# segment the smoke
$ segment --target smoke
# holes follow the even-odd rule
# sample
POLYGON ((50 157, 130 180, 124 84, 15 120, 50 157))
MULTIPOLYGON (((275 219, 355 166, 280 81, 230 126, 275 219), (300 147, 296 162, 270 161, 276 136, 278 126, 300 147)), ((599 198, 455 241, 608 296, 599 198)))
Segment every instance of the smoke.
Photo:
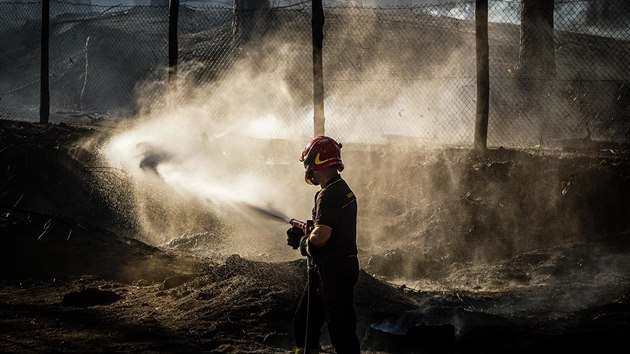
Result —
MULTIPOLYGON (((588 166, 563 164, 561 159, 499 151, 482 158, 464 149, 417 149, 417 145, 466 144, 471 138, 470 113, 465 106, 452 104, 471 90, 472 77, 448 82, 433 79, 458 72, 472 37, 465 31, 453 38, 454 31, 426 39, 426 43, 442 42, 446 44, 419 68, 415 60, 416 49, 407 47, 403 39, 377 27, 362 26, 365 32, 344 34, 337 26, 367 19, 336 19, 333 13, 326 18, 337 45, 326 48, 326 54, 343 62, 347 58, 361 57, 361 79, 356 78, 356 69, 339 64, 325 70, 327 134, 343 142, 344 176, 359 199, 358 241, 362 266, 371 273, 391 279, 412 279, 418 288, 461 288, 469 290, 500 290, 543 284, 541 280, 524 271, 534 263, 520 263, 512 268, 499 266, 508 258, 570 242, 587 242, 607 222, 589 226, 589 211, 580 205, 607 205, 605 192, 600 199, 581 197, 581 191, 592 185, 611 185, 605 178, 594 184, 588 166), (399 83, 411 72, 415 79, 399 83), (394 109, 398 118, 386 119, 394 109)), ((184 85, 195 72, 181 72, 180 91, 160 104, 145 105, 138 116, 112 137, 103 151, 112 166, 125 170, 133 181, 134 215, 146 240, 154 244, 194 245, 197 253, 222 257, 233 253, 270 260, 285 260, 299 256, 285 244, 285 228, 278 220, 310 218, 315 190, 304 183, 302 166, 296 159, 311 135, 310 80, 285 80, 305 76, 301 44, 269 34, 264 44, 243 49, 251 54, 239 60, 223 78, 203 86, 184 85)), ((628 192, 620 190, 619 204, 628 192)))
POLYGON ((348 142, 357 142, 375 144, 390 143, 394 140, 403 140, 427 146, 450 145, 469 145, 471 123, 466 119, 473 113, 469 107, 452 104, 454 98, 463 98, 474 91, 473 67, 467 72, 468 54, 473 48, 474 38, 464 31, 450 29, 448 24, 439 30, 418 21, 413 12, 393 10, 382 17, 378 12, 364 9, 359 17, 342 8, 329 10, 326 15, 327 34, 330 39, 326 43, 324 52, 326 95, 327 132, 348 142))
MULTIPOLYGON (((296 160, 312 133, 312 109, 310 71, 304 71, 304 42, 286 37, 280 32, 269 33, 244 48, 245 55, 220 79, 205 85, 193 85, 203 64, 188 64, 180 76, 178 91, 161 102, 147 102, 140 96, 141 113, 111 138, 103 152, 111 166, 126 171, 134 183, 132 195, 135 215, 145 240, 156 245, 217 230, 213 236, 222 252, 256 256, 272 254, 280 259, 296 256, 284 244, 284 228, 252 209, 251 205, 276 210, 297 219, 309 219, 314 191, 304 184, 302 165, 296 160), (302 82, 285 78, 306 78, 302 82)), ((349 66, 328 66, 325 73, 334 87, 327 87, 327 134, 343 142, 349 170, 343 175, 359 189, 366 183, 363 169, 353 163, 353 151, 362 151, 361 143, 382 144, 407 135, 411 141, 423 140, 427 144, 435 144, 447 135, 466 130, 459 108, 450 109, 448 96, 457 94, 447 92, 433 80, 410 81, 382 90, 384 84, 401 74, 393 69, 402 62, 405 70, 411 70, 415 50, 406 50, 402 40, 392 43, 389 36, 376 26, 365 25, 358 39, 356 33, 346 33, 339 24, 354 22, 357 27, 361 19, 342 14, 341 21, 329 17, 328 22, 338 44, 327 48, 328 56, 343 58, 354 55, 363 57, 362 80, 348 80, 357 72, 349 66), (437 122, 437 114, 448 109, 453 113, 449 133, 437 122), (385 121, 382 117, 393 110, 398 111, 398 121, 385 121), (427 100, 410 100, 408 92, 420 92, 427 100), (369 51, 356 46, 357 39, 371 44, 369 51), (374 53, 386 53, 382 58, 374 53), (356 43, 350 47, 343 44, 356 43)), ((457 55, 450 55, 464 49, 456 38, 438 62, 425 65, 421 69, 426 76, 443 75, 457 60, 457 55)), ((381 239, 376 234, 366 233, 361 239, 381 239)))

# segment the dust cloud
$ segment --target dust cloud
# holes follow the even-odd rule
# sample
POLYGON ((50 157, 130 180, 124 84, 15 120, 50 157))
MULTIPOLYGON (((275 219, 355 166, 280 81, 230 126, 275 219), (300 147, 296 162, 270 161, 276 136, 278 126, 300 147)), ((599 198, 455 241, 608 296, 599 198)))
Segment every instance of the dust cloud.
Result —
MULTIPOLYGON (((312 111, 310 70, 304 73, 303 45, 268 33, 263 45, 245 47, 246 55, 232 67, 224 78, 206 85, 192 86, 200 66, 189 65, 190 71, 181 71, 178 92, 160 102, 142 106, 139 115, 112 137, 103 151, 111 166, 126 171, 133 181, 132 194, 135 215, 144 239, 154 244, 178 244, 193 237, 196 245, 202 239, 211 239, 207 248, 220 250, 221 254, 237 253, 248 256, 276 257, 282 259, 297 255, 284 245, 284 227, 272 221, 267 221, 243 206, 247 204, 274 209, 297 219, 309 219, 314 189, 304 185, 302 165, 298 162, 299 154, 312 135, 312 111), (286 80, 293 77, 306 77, 304 81, 286 80)), ((424 140, 437 143, 437 131, 446 134, 431 111, 431 102, 436 96, 447 97, 448 93, 433 86, 435 81, 413 81, 375 93, 375 88, 398 74, 393 72, 393 61, 402 52, 407 60, 413 55, 409 50, 391 51, 392 44, 402 49, 404 44, 388 42, 377 27, 364 26, 362 36, 376 51, 388 54, 381 58, 373 53, 366 59, 361 81, 346 81, 351 74, 349 68, 338 70, 331 67, 325 73, 333 84, 350 85, 329 90, 327 101, 327 133, 346 145, 349 170, 347 177, 352 184, 365 185, 372 176, 360 168, 353 169, 352 151, 361 151, 363 145, 384 147, 395 136, 406 135, 413 141, 424 140), (421 102, 423 113, 404 93, 419 90, 428 94, 421 102), (396 121, 383 120, 384 112, 396 110, 400 119, 396 121)), ((328 49, 332 56, 348 56, 338 51, 360 51, 341 45, 357 39, 332 26, 338 45, 328 49)), ((450 56, 442 56, 439 64, 422 66, 424 71, 439 76, 453 64, 450 56)), ((469 129, 455 119, 449 125, 454 129, 469 129)), ((365 239, 379 239, 372 231, 365 239)), ((402 162, 394 171, 405 167, 402 162)))
MULTIPOLYGON (((433 147, 448 145, 467 146, 471 143, 472 121, 468 118, 474 116, 474 105, 454 105, 454 100, 465 101, 469 95, 474 94, 474 66, 469 65, 468 55, 474 48, 474 37, 464 29, 454 28, 447 19, 442 29, 422 25, 412 12, 396 11, 382 13, 365 11, 359 16, 341 9, 331 10, 326 14, 327 38, 324 53, 325 70, 324 75, 326 99, 327 133, 340 138, 347 143, 352 142, 375 144, 407 143, 433 147)), ((464 28, 472 23, 463 23, 464 28)))
MULTIPOLYGON (((325 68, 327 133, 344 144, 342 155, 346 168, 343 175, 358 196, 359 210, 358 237, 362 267, 371 274, 428 289, 452 288, 493 291, 544 284, 550 273, 566 274, 580 258, 574 249, 626 228, 615 213, 592 222, 594 210, 623 209, 627 188, 584 195, 583 191, 593 185, 608 186, 616 177, 597 170, 600 162, 566 160, 540 155, 499 150, 480 157, 467 149, 443 148, 444 144, 469 146, 473 131, 466 107, 451 103, 470 93, 474 75, 444 86, 441 76, 454 76, 469 48, 470 32, 462 30, 460 38, 452 38, 453 32, 443 34, 444 47, 420 68, 412 61, 417 49, 377 28, 358 34, 367 50, 355 46, 357 33, 345 33, 336 27, 332 14, 327 20, 337 44, 324 51, 333 58, 362 57, 361 79, 356 78, 356 69, 338 65, 325 68), (412 71, 414 80, 399 80, 412 71)), ((234 253, 247 257, 269 260, 295 259, 299 255, 284 244, 286 226, 251 211, 247 204, 272 209, 296 219, 309 219, 315 189, 304 184, 299 154, 312 135, 311 80, 287 80, 311 75, 303 66, 303 45, 269 33, 264 45, 243 49, 249 54, 236 63, 222 79, 202 86, 183 85, 196 73, 181 72, 179 92, 160 103, 142 107, 142 113, 111 138, 104 151, 111 166, 124 170, 134 182, 128 197, 133 199, 133 211, 145 241, 221 258, 234 253)), ((581 280, 597 274, 596 259, 591 258, 593 273, 580 273, 581 280)))
MULTIPOLYGON (((291 96, 277 95, 274 102, 269 102, 269 97, 260 93, 269 83, 245 68, 241 67, 215 91, 219 94, 205 96, 202 87, 185 103, 150 111, 150 115, 138 117, 130 126, 122 128, 120 133, 111 138, 104 152, 112 166, 125 170, 135 182, 134 194, 137 216, 145 235, 154 243, 161 244, 194 235, 208 237, 207 233, 217 229, 223 230, 221 235, 215 235, 216 247, 223 247, 226 252, 245 254, 264 253, 266 248, 276 250, 284 240, 283 234, 285 229, 277 224, 265 222, 242 205, 249 204, 277 209, 296 218, 305 218, 309 209, 309 191, 304 184, 302 166, 298 161, 299 153, 308 139, 297 136, 290 140, 271 139, 267 138, 277 122, 272 112, 265 112, 260 106, 282 106, 291 96), (223 107, 218 113, 215 107, 223 107)), ((290 126, 281 126, 286 132, 296 131, 290 126)))

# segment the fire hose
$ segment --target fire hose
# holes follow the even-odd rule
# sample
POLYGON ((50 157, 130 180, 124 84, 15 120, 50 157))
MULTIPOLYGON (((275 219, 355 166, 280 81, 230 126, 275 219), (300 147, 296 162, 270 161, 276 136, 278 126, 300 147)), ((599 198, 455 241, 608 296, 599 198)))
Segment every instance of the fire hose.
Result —
MULTIPOLYGON (((279 212, 269 209, 264 209, 260 207, 245 203, 245 205, 263 216, 277 221, 288 222, 291 226, 302 230, 305 236, 309 236, 315 226, 313 220, 302 221, 290 218, 279 212)), ((307 352, 308 335, 310 314, 311 292, 313 278, 312 274, 314 271, 314 264, 311 256, 307 256, 307 295, 306 312, 304 348, 305 352, 307 352)))
MULTIPOLYGON (((307 297, 306 310, 305 333, 304 346, 305 354, 307 351, 308 335, 309 327, 309 323, 311 298, 312 276, 312 272, 314 272, 314 266, 312 258, 313 257, 307 256, 307 297)), ((310 235, 314 227, 314 223, 313 220, 308 220, 305 222, 294 219, 292 219, 288 222, 294 227, 302 230, 306 236, 310 235)))

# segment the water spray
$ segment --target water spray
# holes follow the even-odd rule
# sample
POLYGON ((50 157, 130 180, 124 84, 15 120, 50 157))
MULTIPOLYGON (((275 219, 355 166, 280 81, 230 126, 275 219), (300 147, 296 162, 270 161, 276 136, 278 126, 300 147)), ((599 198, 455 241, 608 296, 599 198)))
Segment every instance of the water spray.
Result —
POLYGON ((267 209, 245 202, 241 202, 242 205, 254 211, 260 215, 269 219, 282 222, 289 223, 291 224, 291 221, 295 219, 293 219, 276 210, 268 208, 267 209))
MULTIPOLYGON (((144 142, 136 143, 136 147, 142 150, 139 166, 142 170, 150 172, 160 177, 163 181, 168 183, 163 172, 158 169, 160 165, 173 159, 172 154, 152 144, 144 142)), ((309 235, 314 226, 313 220, 302 221, 291 218, 279 211, 269 208, 265 208, 243 201, 236 201, 236 204, 247 208, 268 219, 281 222, 288 223, 294 227, 303 230, 305 235, 309 235)))
POLYGON ((265 209, 261 207, 248 203, 242 202, 241 204, 255 211, 260 215, 272 220, 278 221, 285 222, 289 223, 293 227, 301 229, 305 235, 309 235, 312 230, 314 226, 313 220, 302 221, 295 219, 289 217, 278 211, 271 209, 265 209))

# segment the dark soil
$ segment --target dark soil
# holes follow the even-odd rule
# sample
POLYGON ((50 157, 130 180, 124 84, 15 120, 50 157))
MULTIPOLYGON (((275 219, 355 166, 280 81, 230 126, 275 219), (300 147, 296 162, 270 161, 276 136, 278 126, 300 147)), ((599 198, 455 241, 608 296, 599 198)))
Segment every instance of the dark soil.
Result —
MULTIPOLYGON (((501 151, 492 156, 451 159, 414 160, 434 177, 443 169, 425 166, 460 166, 464 182, 456 185, 462 198, 446 198, 449 182, 441 181, 444 195, 432 194, 441 208, 427 210, 392 204, 391 217, 411 221, 386 224, 390 231, 409 236, 387 244, 363 243, 363 269, 356 290, 356 306, 359 322, 358 330, 364 352, 519 352, 606 352, 624 344, 630 333, 630 266, 627 217, 627 164, 624 158, 572 156, 559 160, 550 156, 501 151), (492 223, 512 228, 516 240, 527 232, 521 223, 498 223, 487 218, 496 206, 485 198, 489 187, 499 191, 507 185, 518 200, 527 197, 518 185, 538 185, 540 196, 545 195, 545 179, 521 180, 518 171, 537 166, 541 177, 570 169, 549 166, 576 166, 556 192, 571 199, 546 199, 547 208, 579 223, 547 247, 518 244, 506 251, 476 261, 465 255, 462 238, 488 237, 495 243, 501 233, 492 228, 492 223), (421 253, 421 233, 428 237, 446 227, 440 213, 451 207, 477 211, 479 219, 468 219, 467 227, 453 233, 452 249, 459 250, 444 260, 421 253), (436 218, 433 230, 415 230, 414 218, 436 218), (391 271, 409 263, 409 274, 391 271), (568 238, 587 229, 588 238, 568 238)), ((125 217, 127 205, 120 190, 107 190, 94 172, 99 160, 87 138, 95 145, 107 128, 32 124, 0 120, 0 243, 0 352, 64 351, 85 352, 108 351, 139 352, 289 352, 292 348, 292 315, 305 281, 305 261, 266 262, 233 255, 221 258, 203 258, 176 247, 159 248, 134 239, 134 221, 125 217), (118 204, 112 208, 110 193, 119 193, 118 204)), ((386 199, 367 190, 362 192, 365 207, 386 199)), ((551 220, 537 221, 536 215, 522 214, 528 222, 562 229, 551 220)), ((516 202, 506 194, 499 198, 503 206, 516 202)), ((333 352, 327 337, 322 339, 324 351, 333 352)), ((412 173, 413 164, 408 172, 425 182, 431 179, 412 173)), ((112 184, 124 189, 124 184, 112 177, 112 184)))

